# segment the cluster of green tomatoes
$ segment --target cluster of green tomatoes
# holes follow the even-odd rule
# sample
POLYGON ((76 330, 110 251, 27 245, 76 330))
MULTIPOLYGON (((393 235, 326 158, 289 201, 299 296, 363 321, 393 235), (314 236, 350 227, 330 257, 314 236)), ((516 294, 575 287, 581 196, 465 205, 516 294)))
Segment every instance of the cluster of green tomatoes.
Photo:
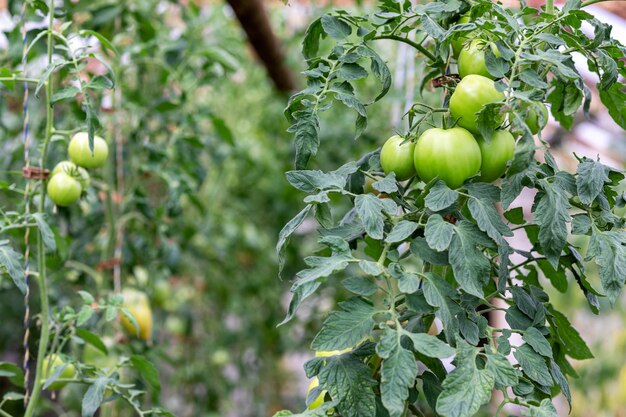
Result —
MULTIPOLYGON (((416 175, 425 183, 437 178, 445 182, 447 186, 453 189, 459 188, 467 179, 475 177, 482 182, 493 182, 505 173, 508 162, 513 158, 516 140, 512 133, 505 129, 497 129, 489 140, 485 140, 480 133, 477 123, 477 114, 487 105, 504 100, 505 94, 497 89, 485 63, 485 50, 489 47, 495 56, 500 55, 495 44, 479 39, 458 38, 453 43, 454 55, 457 59, 459 74, 461 78, 449 100, 449 111, 456 124, 454 128, 430 128, 423 132, 415 142, 396 135, 388 139, 381 149, 380 162, 385 173, 394 172, 397 180, 405 181, 416 175)), ((537 106, 530 108, 525 121, 531 131, 534 135, 543 128, 548 116, 546 106, 537 102, 537 106), (538 112, 542 112, 541 119, 538 112)), ((464 15, 458 23, 466 23, 469 18, 464 15)), ((498 116, 497 124, 501 125, 504 120, 503 116, 498 116)))
POLYGON ((68 147, 69 161, 63 161, 57 164, 52 171, 50 177, 47 187, 47 193, 50 199, 58 206, 66 207, 78 201, 83 193, 87 190, 90 185, 90 176, 86 169, 94 169, 99 168, 104 165, 108 156, 108 146, 105 140, 98 136, 94 136, 93 151, 90 149, 88 135, 86 132, 81 132, 74 135, 71 139, 68 147))

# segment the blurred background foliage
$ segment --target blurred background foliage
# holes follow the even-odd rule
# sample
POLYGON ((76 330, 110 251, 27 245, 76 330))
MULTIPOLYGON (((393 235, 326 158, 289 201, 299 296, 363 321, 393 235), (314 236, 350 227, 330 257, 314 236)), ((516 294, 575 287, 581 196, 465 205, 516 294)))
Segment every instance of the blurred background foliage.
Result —
MULTIPOLYGON (((284 316, 290 277, 302 267, 301 255, 313 252, 316 232, 305 227, 290 249, 283 282, 278 279, 274 248, 280 228, 301 209, 301 195, 288 186, 283 173, 292 168, 293 146, 282 111, 288 97, 275 91, 229 7, 220 2, 65 0, 57 16, 59 23, 72 21, 80 28, 93 30, 108 38, 118 51, 117 57, 101 50, 117 76, 114 92, 101 97, 100 130, 115 155, 80 206, 60 210, 52 222, 60 251, 49 257, 53 306, 81 305, 77 290, 85 289, 97 296, 106 296, 116 288, 112 270, 95 268, 101 262, 116 256, 116 248, 122 252, 121 287, 136 286, 149 293, 155 316, 155 341, 150 349, 127 340, 116 325, 90 325, 109 345, 112 357, 143 351, 159 368, 162 386, 160 403, 179 416, 263 417, 283 408, 302 409, 306 384, 301 364, 313 355, 307 347, 329 308, 345 296, 339 284, 333 285, 299 311, 300 318, 285 328, 275 328, 284 316)), ((623 305, 599 318, 586 310, 582 294, 572 288, 564 294, 553 294, 592 346, 597 361, 578 364, 572 416, 619 417, 626 408, 626 337, 623 305)), ((313 169, 331 170, 376 148, 395 130, 403 130, 399 117, 418 91, 420 63, 402 46, 384 51, 394 75, 394 88, 382 102, 370 109, 370 123, 365 136, 354 142, 352 111, 326 111, 320 134, 324 149, 313 163, 313 169)), ((0 142, 4 156, 0 162, 0 207, 22 209, 21 195, 10 190, 14 184, 22 184, 21 90, 1 88, 0 93, 0 142)), ((288 65, 296 74, 303 69, 299 46, 308 22, 323 12, 324 7, 298 2, 267 2, 274 31, 281 40, 288 65)), ((23 311, 21 297, 7 276, 0 277, 0 361, 20 363, 23 311)), ((21 54, 19 15, 21 2, 10 2, 4 12, 6 44, 0 51, 1 63, 17 69, 21 54)), ((55 107, 56 129, 71 131, 84 129, 84 116, 78 102, 64 101, 55 107)), ((81 387, 67 387, 50 403, 51 415, 79 416, 81 387)), ((43 131, 42 101, 31 99, 31 131, 34 142, 43 131)), ((31 77, 42 71, 43 43, 28 56, 31 77)), ((59 134, 53 144, 50 165, 62 160, 67 137, 59 134)), ((101 416, 130 416, 130 410, 114 404, 103 407, 101 416)), ((363 79, 359 88, 366 94, 376 91, 373 81, 363 79)), ((31 39, 44 16, 32 14, 31 39)), ((107 69, 95 63, 84 69, 94 75, 107 69)), ((71 345, 67 353, 85 355, 80 345, 71 345)), ((0 378, 0 391, 16 389, 0 378)), ((438 93, 426 92, 428 99, 439 102, 438 93)), ((33 296, 32 308, 36 309, 39 301, 33 296)), ((8 235, 17 242, 21 234, 8 235)), ((358 2, 350 7, 369 7, 358 2)))

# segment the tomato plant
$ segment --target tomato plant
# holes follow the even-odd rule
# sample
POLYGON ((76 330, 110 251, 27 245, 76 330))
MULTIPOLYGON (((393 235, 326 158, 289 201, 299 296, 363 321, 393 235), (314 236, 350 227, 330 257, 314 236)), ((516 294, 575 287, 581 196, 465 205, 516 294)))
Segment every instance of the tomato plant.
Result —
MULTIPOLYGON (((338 281, 351 293, 328 316, 310 345, 316 351, 352 350, 338 355, 311 358, 304 366, 308 378, 319 378, 319 389, 328 392, 322 405, 298 415, 334 415, 352 417, 440 415, 446 417, 473 417, 491 401, 496 416, 504 415, 510 403, 521 408, 524 415, 554 417, 561 415, 552 399, 558 395, 572 405, 569 379, 577 377, 570 360, 592 359, 592 352, 566 315, 556 309, 547 291, 543 273, 555 287, 583 293, 591 313, 599 314, 601 296, 615 304, 625 283, 626 255, 625 219, 617 214, 625 204, 624 172, 588 158, 578 158, 576 172, 562 171, 541 136, 536 143, 528 108, 548 103, 553 117, 563 128, 570 128, 579 109, 587 113, 592 94, 574 64, 573 53, 583 56, 600 81, 593 87, 617 124, 626 129, 623 107, 626 97, 620 77, 626 77, 625 48, 610 36, 610 28, 583 9, 596 1, 568 0, 560 9, 549 0, 541 11, 523 4, 518 10, 484 0, 435 2, 415 5, 408 1, 380 2, 377 13, 360 15, 342 11, 326 14, 312 22, 303 41, 303 52, 308 64, 306 89, 292 96, 285 111, 295 135, 295 170, 287 172, 288 183, 307 195, 304 208, 280 231, 277 251, 282 264, 288 239, 313 215, 319 224, 318 251, 305 259, 306 268, 295 274, 285 323, 291 321, 304 300, 338 281), (415 151, 417 178, 404 184, 382 171, 379 151, 373 151, 329 171, 306 169, 320 149, 320 113, 341 104, 356 112, 356 137, 367 131, 368 116, 392 85, 392 73, 379 53, 389 41, 407 43, 429 64, 420 88, 443 88, 443 107, 434 107, 421 98, 408 109, 403 137, 418 138, 415 151), (485 40, 497 48, 484 50, 484 65, 492 79, 471 73, 461 78, 455 72, 451 45, 465 37, 485 40), (375 100, 361 94, 353 74, 371 74, 382 88, 375 100), (530 216, 513 203, 525 188, 535 192, 530 216), (381 178, 371 186, 389 197, 384 199, 362 192, 363 177, 381 178), (515 229, 525 234, 532 248, 527 251, 511 238, 515 229), (599 271, 599 284, 590 280, 586 263, 594 263, 599 271), (581 30, 583 22, 595 28, 593 36, 581 30), (584 237, 590 245, 577 244, 571 235, 584 237), (348 201, 348 208, 334 203, 341 197, 348 201), (534 156, 538 146, 544 153, 540 161, 534 156), (491 182, 503 175, 501 187, 491 182)), ((293 415, 285 410, 276 416, 293 415)))

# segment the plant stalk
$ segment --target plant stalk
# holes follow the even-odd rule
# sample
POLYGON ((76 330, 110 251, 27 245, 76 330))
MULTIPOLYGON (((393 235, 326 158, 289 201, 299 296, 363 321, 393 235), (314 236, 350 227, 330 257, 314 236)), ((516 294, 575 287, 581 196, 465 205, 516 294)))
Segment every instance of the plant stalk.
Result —
MULTIPOLYGON (((38 280, 41 308, 41 329, 37 359, 35 379, 30 400, 25 412, 24 417, 34 417, 42 389, 42 383, 41 378, 44 358, 46 353, 49 340, 49 304, 46 271, 46 258, 44 242, 41 231, 39 230, 37 242, 38 260, 38 280)), ((51 79, 45 84, 46 95, 45 99, 46 111, 46 127, 43 150, 40 162, 40 166, 43 170, 46 162, 50 140, 53 133, 53 109, 51 101, 53 89, 51 79)), ((48 64, 52 63, 54 41, 53 36, 53 28, 55 4, 55 0, 49 0, 49 20, 47 54, 48 64)), ((45 210, 46 182, 44 178, 40 184, 40 198, 38 210, 42 214, 45 210)))

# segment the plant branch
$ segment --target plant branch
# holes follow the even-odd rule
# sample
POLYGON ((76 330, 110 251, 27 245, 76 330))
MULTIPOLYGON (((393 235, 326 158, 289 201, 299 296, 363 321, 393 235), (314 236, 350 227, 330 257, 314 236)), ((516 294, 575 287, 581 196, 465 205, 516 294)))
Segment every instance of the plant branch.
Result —
POLYGON ((413 47, 419 51, 433 62, 437 61, 437 58, 427 49, 423 46, 406 38, 401 37, 396 35, 382 35, 372 38, 372 40, 387 39, 395 40, 401 42, 403 42, 413 47))

